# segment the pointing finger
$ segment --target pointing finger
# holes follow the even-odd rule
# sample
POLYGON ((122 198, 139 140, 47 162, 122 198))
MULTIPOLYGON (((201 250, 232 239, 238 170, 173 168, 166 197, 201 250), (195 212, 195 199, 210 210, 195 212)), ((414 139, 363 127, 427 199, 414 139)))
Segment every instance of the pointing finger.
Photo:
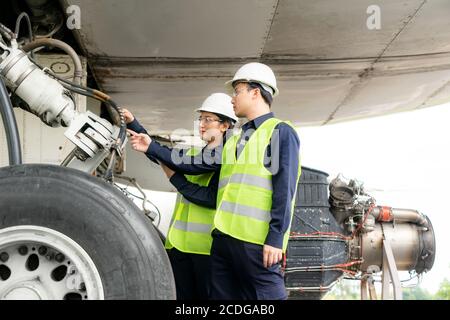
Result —
POLYGON ((132 136, 137 136, 138 134, 132 130, 128 129, 127 128, 127 132, 132 136))

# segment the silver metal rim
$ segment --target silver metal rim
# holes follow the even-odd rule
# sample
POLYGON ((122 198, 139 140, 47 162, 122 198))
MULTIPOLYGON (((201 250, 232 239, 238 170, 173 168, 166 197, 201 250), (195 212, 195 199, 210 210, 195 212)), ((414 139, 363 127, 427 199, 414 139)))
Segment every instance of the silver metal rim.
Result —
POLYGON ((25 225, 0 229, 0 299, 23 300, 63 299, 104 300, 104 294, 102 282, 97 268, 85 250, 72 239, 61 233, 52 229, 39 226, 25 225))

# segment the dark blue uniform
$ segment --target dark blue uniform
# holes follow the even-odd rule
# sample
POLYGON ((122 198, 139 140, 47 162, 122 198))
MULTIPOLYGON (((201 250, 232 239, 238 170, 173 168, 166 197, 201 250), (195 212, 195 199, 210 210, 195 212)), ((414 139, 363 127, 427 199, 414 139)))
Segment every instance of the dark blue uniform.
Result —
MULTIPOLYGON (((235 239, 214 229, 211 255, 212 273, 212 279, 211 298, 216 299, 285 299, 286 295, 283 279, 280 269, 280 263, 268 268, 264 268, 263 263, 262 246, 235 239)), ((284 123, 280 123, 275 129, 271 142, 266 150, 265 167, 272 172, 272 182, 273 188, 271 218, 265 244, 278 248, 282 248, 284 234, 289 227, 292 201, 295 195, 299 162, 299 154, 300 142, 297 134, 293 128, 284 123)), ((194 185, 181 178, 181 174, 197 174, 220 171, 220 157, 214 157, 216 161, 211 161, 210 156, 202 154, 196 157, 186 158, 186 162, 179 164, 174 162, 171 149, 162 146, 153 141, 145 154, 151 159, 157 159, 179 173, 173 176, 171 181, 177 189, 191 201, 200 205, 211 207, 216 207, 217 183, 211 184, 207 187, 202 187, 194 185)), ((252 134, 265 120, 275 117, 272 112, 248 122, 243 126, 241 135, 236 152, 238 156, 252 134)))

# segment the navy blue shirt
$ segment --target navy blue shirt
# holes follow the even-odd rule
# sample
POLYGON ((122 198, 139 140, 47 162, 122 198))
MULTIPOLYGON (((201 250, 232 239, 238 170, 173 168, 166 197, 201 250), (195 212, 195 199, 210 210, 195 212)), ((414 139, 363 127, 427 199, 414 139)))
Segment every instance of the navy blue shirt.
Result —
MULTIPOLYGON (((266 151, 264 165, 272 174, 273 193, 272 198, 271 220, 269 224, 269 229, 265 243, 274 247, 282 248, 284 234, 290 225, 292 203, 297 185, 297 179, 299 160, 300 141, 296 132, 293 128, 285 123, 280 123, 276 127, 266 151)), ((153 140, 145 154, 153 161, 159 160, 178 173, 169 180, 181 194, 194 203, 212 208, 216 207, 219 174, 221 165, 221 148, 216 148, 214 153, 203 152, 197 156, 186 156, 185 151, 181 151, 173 157, 173 150, 160 145, 153 140), (183 174, 193 175, 207 172, 215 172, 208 187, 201 187, 187 181, 183 174), (177 160, 184 159, 181 163, 173 159, 177 160)), ((254 131, 266 120, 274 117, 273 113, 268 113, 244 124, 236 151, 238 156, 254 131)))
MULTIPOLYGON (((174 187, 189 201, 202 206, 214 209, 216 208, 218 186, 220 171, 220 166, 222 145, 212 149, 205 147, 199 155, 193 156, 186 154, 188 149, 174 149, 163 146, 152 140, 146 155, 149 159, 157 164, 159 160, 176 172, 169 180, 174 187), (202 174, 206 172, 214 172, 214 173, 207 187, 203 187, 188 181, 183 174, 195 175, 202 174)), ((139 133, 149 134, 135 118, 134 121, 127 125, 127 128, 139 133)))
MULTIPOLYGON (((276 126, 271 138, 271 142, 266 149, 265 156, 264 165, 272 174, 272 180, 273 192, 272 197, 271 220, 269 223, 269 229, 265 244, 282 249, 283 241, 283 237, 289 226, 291 218, 291 214, 292 202, 294 198, 297 185, 297 179, 299 162, 300 142, 299 138, 296 132, 292 127, 285 123, 281 123, 276 126)), ((248 122, 242 126, 242 131, 241 136, 238 142, 236 153, 238 156, 253 133, 257 129, 267 120, 274 117, 274 113, 268 113, 248 122)))

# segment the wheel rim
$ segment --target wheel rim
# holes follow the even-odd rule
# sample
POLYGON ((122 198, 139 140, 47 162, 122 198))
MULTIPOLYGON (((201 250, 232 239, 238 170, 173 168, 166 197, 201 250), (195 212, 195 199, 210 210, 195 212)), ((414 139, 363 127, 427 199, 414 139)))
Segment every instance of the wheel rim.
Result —
POLYGON ((46 299, 88 300, 104 299, 103 287, 99 273, 94 263, 84 249, 73 240, 60 232, 44 227, 27 225, 11 227, 0 230, 0 299, 13 299, 36 300, 46 299))

